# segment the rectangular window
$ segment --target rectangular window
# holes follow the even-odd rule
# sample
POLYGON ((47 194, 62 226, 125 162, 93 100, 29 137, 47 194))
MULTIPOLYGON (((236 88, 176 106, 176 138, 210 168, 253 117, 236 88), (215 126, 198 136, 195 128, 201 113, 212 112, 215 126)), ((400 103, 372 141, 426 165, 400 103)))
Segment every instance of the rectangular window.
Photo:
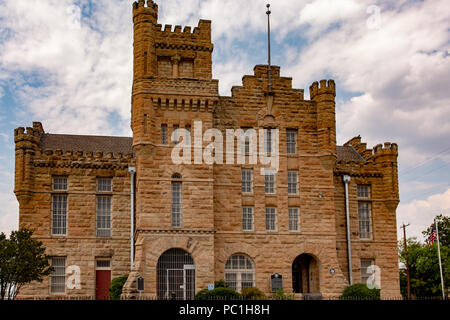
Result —
POLYGON ((254 274, 251 272, 244 272, 242 273, 241 274, 241 288, 249 288, 254 287, 254 274))
POLYGON ((243 150, 244 154, 249 154, 250 152, 250 139, 251 135, 249 130, 252 128, 244 127, 246 128, 241 128, 243 132, 244 136, 244 143, 243 150))
POLYGON ((288 154, 296 154, 297 152, 297 130, 294 130, 288 129, 286 135, 287 153, 288 154))
POLYGON ((98 178, 97 181, 97 191, 100 192, 112 192, 112 179, 110 178, 98 178))
POLYGON ((272 133, 271 129, 264 129, 264 152, 267 153, 271 153, 272 151, 272 133))
POLYGON ((191 127, 190 125, 186 125, 185 127, 186 133, 185 131, 186 135, 185 140, 186 141, 186 145, 189 145, 191 142, 191 127))
POLYGON ((162 124, 161 127, 161 144, 167 144, 167 124, 162 124))
POLYGON ((227 287, 233 290, 237 291, 237 273, 233 273, 229 272, 231 273, 225 273, 225 280, 227 287))
POLYGON ((275 174, 271 173, 269 173, 264 176, 265 178, 265 193, 268 194, 274 194, 275 192, 275 174))
POLYGON ((251 193, 254 191, 252 190, 253 184, 253 171, 250 169, 243 169, 242 172, 242 192, 245 193, 251 193))
POLYGON ((297 208, 289 208, 289 231, 299 231, 299 209, 297 208))
POLYGON ((53 190, 56 191, 67 191, 68 189, 67 181, 67 177, 53 177, 53 190))
POLYGON ((375 264, 375 261, 372 259, 361 259, 361 283, 366 284, 368 279, 371 275, 372 274, 367 272, 369 267, 375 264))
POLYGON ((269 231, 275 231, 276 229, 276 208, 271 207, 267 207, 269 208, 266 208, 266 230, 269 231))
POLYGON ((251 207, 243 207, 243 230, 246 231, 252 231, 253 229, 253 208, 251 207))
POLYGON ((111 197, 101 196, 97 198, 97 237, 111 237, 111 197))
POLYGON ((371 197, 370 186, 368 185, 357 185, 357 194, 358 198, 361 198, 368 199, 371 197))
POLYGON ((181 227, 181 211, 182 207, 181 200, 181 189, 182 185, 181 182, 172 182, 172 227, 181 227))
POLYGON ((288 171, 288 194, 297 194, 298 192, 298 172, 296 171, 288 171))
POLYGON ((358 204, 359 229, 359 233, 360 239, 371 239, 372 237, 371 215, 371 203, 369 202, 365 202, 360 201, 358 204))
POLYGON ((176 145, 177 144, 179 143, 179 135, 177 130, 179 129, 179 125, 173 125, 173 141, 176 145))
POLYGON ((52 235, 66 235, 67 215, 67 195, 53 195, 52 198, 52 235))
POLYGON ((65 278, 66 258, 62 258, 58 257, 59 258, 52 258, 51 261, 51 265, 54 269, 53 272, 50 277, 51 285, 51 293, 54 294, 64 294, 65 292, 65 286, 66 280, 65 278))

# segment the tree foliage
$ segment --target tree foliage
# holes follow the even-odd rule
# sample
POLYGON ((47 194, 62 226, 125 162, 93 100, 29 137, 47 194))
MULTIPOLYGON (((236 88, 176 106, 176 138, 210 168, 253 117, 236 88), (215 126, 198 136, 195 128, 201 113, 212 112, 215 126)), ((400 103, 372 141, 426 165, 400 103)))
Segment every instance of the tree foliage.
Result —
POLYGON ((358 283, 360 284, 356 284, 346 287, 344 291, 342 296, 339 298, 342 300, 352 299, 363 300, 379 300, 380 298, 380 289, 369 289, 366 284, 364 284, 358 283))
POLYGON ((109 293, 110 300, 120 300, 120 297, 122 293, 123 287, 126 282, 128 278, 128 276, 122 276, 113 279, 110 284, 109 293))
MULTIPOLYGON (((450 217, 445 216, 441 214, 442 215, 440 215, 436 217, 438 228, 439 237, 440 243, 441 246, 450 247, 450 217)), ((427 240, 430 235, 434 224, 434 223, 426 230, 422 232, 422 233, 427 240)))
POLYGON ((32 239, 32 231, 24 228, 17 231, 13 231, 8 240, 3 232, 0 235, 0 300, 13 299, 16 297, 23 285, 35 281, 42 282, 44 277, 50 275, 53 269, 49 264, 49 257, 45 253, 45 249, 42 245, 42 242, 32 239))
POLYGON ((229 288, 222 287, 218 287, 213 290, 204 289, 198 292, 195 296, 195 300, 237 300, 241 298, 241 295, 237 292, 236 291, 229 288))

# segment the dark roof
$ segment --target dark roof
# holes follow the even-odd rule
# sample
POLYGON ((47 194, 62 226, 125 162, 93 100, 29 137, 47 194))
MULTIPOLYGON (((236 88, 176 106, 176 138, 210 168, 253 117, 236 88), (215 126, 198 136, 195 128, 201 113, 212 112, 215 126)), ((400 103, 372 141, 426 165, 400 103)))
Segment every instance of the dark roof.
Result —
POLYGON ((121 153, 125 154, 132 153, 132 138, 126 137, 96 136, 71 135, 59 134, 47 134, 43 133, 41 137, 40 144, 40 148, 44 151, 48 149, 53 150, 71 151, 96 152, 105 152, 121 153))
POLYGON ((365 161, 359 153, 353 148, 349 146, 337 146, 337 161, 341 161, 348 162, 352 161, 359 162, 363 162, 365 161))

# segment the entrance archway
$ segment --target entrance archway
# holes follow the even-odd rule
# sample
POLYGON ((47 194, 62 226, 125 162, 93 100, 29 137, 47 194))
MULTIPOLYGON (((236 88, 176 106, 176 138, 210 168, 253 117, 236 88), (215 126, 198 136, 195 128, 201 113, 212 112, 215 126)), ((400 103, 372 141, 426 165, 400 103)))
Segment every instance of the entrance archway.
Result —
POLYGON ((189 253, 181 249, 170 249, 161 255, 157 264, 157 293, 158 299, 192 300, 195 294, 195 265, 193 260, 189 253))
POLYGON ((294 261, 292 265, 292 269, 293 293, 320 293, 319 274, 319 268, 318 261, 312 256, 308 254, 300 254, 294 261))

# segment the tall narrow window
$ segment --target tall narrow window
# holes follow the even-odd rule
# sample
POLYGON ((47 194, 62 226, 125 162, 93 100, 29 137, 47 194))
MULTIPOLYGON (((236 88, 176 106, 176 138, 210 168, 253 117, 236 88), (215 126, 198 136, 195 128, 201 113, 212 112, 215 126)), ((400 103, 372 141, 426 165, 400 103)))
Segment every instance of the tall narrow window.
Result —
POLYGON ((161 144, 167 144, 167 126, 166 124, 162 124, 161 127, 161 144))
POLYGON ((172 135, 173 141, 176 144, 180 143, 179 142, 179 132, 178 134, 179 125, 173 125, 173 137, 172 135))
POLYGON ((98 196, 97 199, 97 237, 111 237, 111 196, 98 196))
POLYGON ((297 194, 298 192, 298 172, 296 171, 288 171, 288 194, 297 194))
POLYGON ((271 207, 267 207, 269 208, 266 208, 266 230, 269 231, 275 231, 276 229, 276 208, 271 207))
POLYGON ((52 198, 52 235, 66 235, 67 227, 67 195, 53 195, 52 198))
POLYGON ((299 231, 299 209, 297 208, 289 208, 289 231, 299 231))
POLYGON ((358 207, 359 229, 359 235, 360 239, 372 239, 372 232, 371 209, 371 204, 370 200, 371 196, 371 189, 369 185, 357 185, 357 193, 358 199, 363 199, 358 202, 358 207))
POLYGON ((53 268, 53 272, 50 277, 51 285, 51 293, 56 294, 64 294, 65 292, 66 277, 65 276, 66 262, 66 258, 62 257, 58 257, 58 258, 55 257, 51 259, 51 265, 53 268))
POLYGON ((288 129, 286 135, 287 154, 296 154, 297 152, 297 130, 288 129))
POLYGON ((250 169, 243 169, 242 172, 242 192, 245 193, 252 193, 253 191, 253 171, 250 169))
POLYGON ((265 177, 265 193, 268 194, 274 194, 275 192, 275 174, 273 173, 266 173, 264 177, 265 177))
POLYGON ((191 142, 191 127, 190 125, 186 125, 185 127, 186 133, 185 131, 186 135, 185 139, 186 145, 189 145, 191 142))
POLYGON ((252 231, 253 229, 253 207, 243 207, 242 214, 243 212, 243 230, 246 231, 252 231))
POLYGON ((272 151, 272 133, 271 129, 264 129, 264 152, 267 153, 271 153, 272 151))
MULTIPOLYGON (((181 189, 182 189, 182 185, 181 181, 172 181, 172 227, 181 227, 182 205, 181 198, 182 194, 181 189)), ((177 179, 181 179, 181 176, 177 175, 174 175, 173 178, 177 179)))
POLYGON ((361 283, 366 284, 368 279, 371 275, 372 274, 367 272, 369 267, 375 264, 375 261, 372 259, 361 259, 361 283))

